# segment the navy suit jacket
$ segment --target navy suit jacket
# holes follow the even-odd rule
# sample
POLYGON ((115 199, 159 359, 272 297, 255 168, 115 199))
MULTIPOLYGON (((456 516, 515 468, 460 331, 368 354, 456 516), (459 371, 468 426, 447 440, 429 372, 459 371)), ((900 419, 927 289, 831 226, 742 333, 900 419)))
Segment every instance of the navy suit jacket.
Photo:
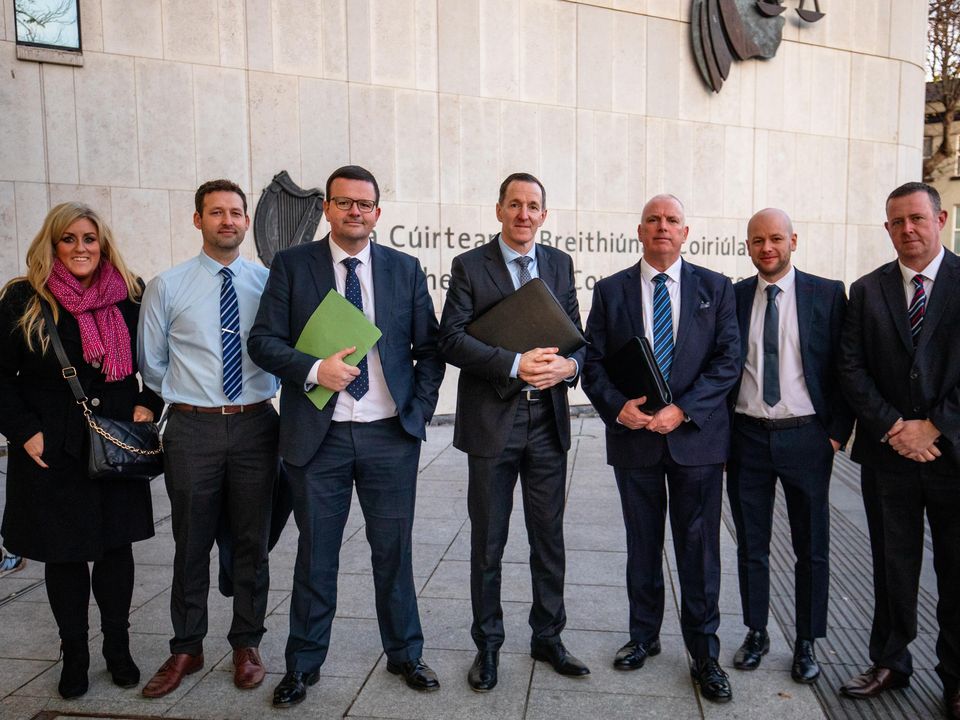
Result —
MULTIPOLYGON (((292 247, 275 255, 248 342, 248 352, 255 363, 281 379, 280 441, 279 450, 285 461, 296 466, 306 465, 315 454, 327 432, 338 397, 336 393, 322 411, 316 409, 304 392, 304 384, 317 358, 297 350, 294 346, 310 316, 329 291, 336 286, 328 235, 319 241, 292 247)), ((437 347, 437 320, 424 273, 415 257, 372 243, 371 254, 376 324, 383 334, 376 344, 389 391, 397 407, 399 419, 405 431, 415 437, 425 440, 425 426, 434 413, 445 368, 437 347)))
MULTIPOLYGON (((445 360, 461 369, 458 384, 457 408, 453 445, 466 453, 482 457, 497 457, 505 447, 520 400, 519 395, 504 401, 496 391, 496 383, 507 380, 516 356, 514 352, 488 345, 467 334, 465 329, 468 324, 516 290, 499 246, 499 235, 491 241, 454 258, 451 270, 452 277, 441 319, 440 344, 445 360)), ((565 253, 544 244, 536 248, 538 275, 552 292, 576 326, 580 329, 580 318, 571 257, 565 253)), ((568 383, 562 381, 550 389, 558 435, 563 451, 570 448, 570 433, 568 383)), ((582 348, 570 356, 583 368, 584 352, 582 348)))
POLYGON ((583 373, 584 389, 606 425, 607 462, 611 465, 625 467, 647 467, 660 463, 666 452, 676 462, 683 465, 703 465, 726 462, 729 448, 730 422, 726 398, 741 374, 740 343, 732 284, 725 275, 682 261, 680 313, 669 382, 674 402, 690 419, 665 436, 643 430, 629 430, 615 420, 628 398, 613 385, 603 366, 604 359, 618 350, 631 338, 644 336, 640 263, 601 280, 596 284, 586 330, 589 343, 583 373))
MULTIPOLYGON (((823 278, 796 270, 796 306, 802 367, 805 381, 816 415, 831 438, 845 445, 853 426, 853 414, 846 403, 840 390, 837 361, 846 303, 843 282, 823 278)), ((741 281, 734 286, 740 334, 741 363, 745 365, 747 357, 750 319, 758 282, 756 275, 741 281)), ((739 381, 731 394, 731 406, 735 405, 740 386, 739 381)))
POLYGON ((960 304, 960 258, 947 249, 928 300, 918 346, 914 348, 911 339, 903 281, 897 260, 882 266, 853 283, 841 341, 840 370, 843 390, 857 417, 857 431, 852 450, 853 459, 862 464, 891 471, 913 471, 918 464, 899 455, 881 440, 897 419, 930 419, 942 434, 937 444, 942 454, 940 458, 923 466, 930 472, 956 474, 960 469, 960 304))

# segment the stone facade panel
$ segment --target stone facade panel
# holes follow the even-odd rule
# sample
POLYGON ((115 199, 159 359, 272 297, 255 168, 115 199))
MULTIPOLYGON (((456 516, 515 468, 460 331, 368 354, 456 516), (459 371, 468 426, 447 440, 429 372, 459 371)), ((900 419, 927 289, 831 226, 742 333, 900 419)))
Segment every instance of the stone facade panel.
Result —
POLYGON ((141 187, 175 189, 196 184, 196 165, 197 151, 194 132, 195 120, 192 69, 188 64, 138 59, 136 66, 138 136, 141 187))

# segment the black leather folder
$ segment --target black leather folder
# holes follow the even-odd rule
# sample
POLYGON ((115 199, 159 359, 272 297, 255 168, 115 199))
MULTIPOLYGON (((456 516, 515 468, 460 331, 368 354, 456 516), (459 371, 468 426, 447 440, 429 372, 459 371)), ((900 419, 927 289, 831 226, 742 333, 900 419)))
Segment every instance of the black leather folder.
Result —
POLYGON ((646 396, 646 403, 640 407, 642 411, 651 414, 672 403, 672 394, 655 359, 652 348, 646 337, 633 337, 621 348, 604 360, 604 366, 611 380, 620 392, 630 399, 646 396))
MULTIPOLYGON (((464 328, 468 334, 484 343, 518 353, 523 353, 536 347, 559 347, 559 355, 568 356, 586 344, 586 340, 544 282, 538 278, 534 278, 496 304, 464 328)), ((502 399, 507 399, 518 393, 526 384, 520 378, 497 384, 497 391, 502 399)))

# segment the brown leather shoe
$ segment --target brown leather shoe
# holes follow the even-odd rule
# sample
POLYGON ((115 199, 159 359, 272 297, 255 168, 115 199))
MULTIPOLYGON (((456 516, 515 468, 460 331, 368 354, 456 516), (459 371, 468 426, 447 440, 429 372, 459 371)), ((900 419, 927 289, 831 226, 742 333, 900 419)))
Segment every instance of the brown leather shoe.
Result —
POLYGON ((184 653, 177 653, 170 656, 145 686, 142 690, 142 696, 150 698, 158 698, 167 695, 179 686, 184 676, 194 673, 203 668, 204 662, 203 654, 191 655, 184 653))
POLYGON ((258 649, 254 647, 233 649, 233 662, 235 667, 234 678, 234 684, 239 689, 251 689, 260 685, 265 677, 265 672, 258 649))
POLYGON ((949 693, 945 695, 945 707, 948 718, 952 720, 960 720, 960 688, 951 694, 949 693))
POLYGON ((875 697, 888 690, 908 687, 910 683, 909 676, 888 668, 881 667, 874 665, 869 668, 863 673, 851 679, 840 688, 840 692, 844 695, 856 699, 862 699, 875 697))

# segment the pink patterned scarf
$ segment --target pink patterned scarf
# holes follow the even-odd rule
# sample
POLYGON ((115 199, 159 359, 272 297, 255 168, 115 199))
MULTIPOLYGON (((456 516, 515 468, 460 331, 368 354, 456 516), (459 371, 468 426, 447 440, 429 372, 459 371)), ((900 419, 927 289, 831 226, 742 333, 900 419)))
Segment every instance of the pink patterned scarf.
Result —
POLYGON ((128 288, 120 272, 108 261, 102 258, 91 285, 86 289, 58 258, 55 262, 46 285, 60 304, 76 318, 80 331, 84 361, 91 363, 100 361, 108 383, 121 380, 132 373, 132 358, 129 332, 117 303, 128 297, 128 288))

